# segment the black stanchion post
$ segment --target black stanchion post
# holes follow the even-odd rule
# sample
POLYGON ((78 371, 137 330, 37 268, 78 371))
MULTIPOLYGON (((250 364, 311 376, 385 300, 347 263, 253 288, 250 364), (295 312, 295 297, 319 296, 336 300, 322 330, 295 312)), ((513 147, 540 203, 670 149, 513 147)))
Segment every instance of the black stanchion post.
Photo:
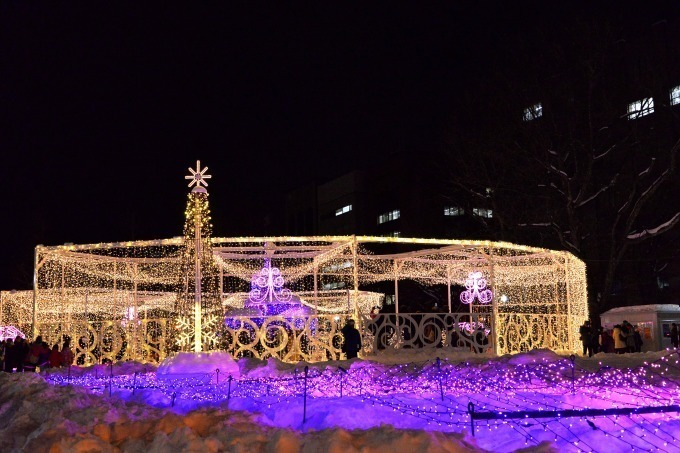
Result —
POLYGON ((440 390, 441 400, 444 401, 444 396, 442 384, 441 375, 441 362, 439 357, 437 357, 436 362, 438 370, 438 378, 439 386, 440 390))
POLYGON ((132 395, 136 394, 135 393, 136 385, 136 381, 138 373, 139 372, 135 372, 133 378, 133 384, 132 395))
POLYGON ((474 405, 471 401, 468 404, 468 413, 470 417, 471 428, 471 432, 473 437, 475 436, 474 417, 474 405))
POLYGON ((232 375, 229 375, 228 384, 228 391, 227 406, 228 406, 230 399, 231 385, 232 379, 232 375))
MULTIPOLYGON (((340 396, 342 399, 343 395, 343 375, 341 371, 340 373, 340 396)), ((341 369, 343 368, 339 367, 339 371, 343 370, 341 369)))
POLYGON ((176 392, 174 392, 172 393, 171 402, 171 407, 174 407, 176 396, 176 392))
POLYGON ((574 384, 575 386, 575 356, 573 353, 570 357, 571 365, 571 390, 573 394, 575 391, 574 384))
POLYGON ((344 396, 343 395, 343 388, 344 374, 347 374, 347 370, 346 370, 342 367, 338 367, 338 371, 340 372, 340 397, 344 396))
POLYGON ((308 366, 305 366, 304 371, 304 386, 303 407, 303 424, 306 423, 306 408, 307 388, 307 387, 308 366))
POLYGON ((112 394, 112 382, 113 372, 112 365, 113 367, 113 363, 111 360, 110 366, 109 385, 109 394, 110 398, 112 394))
POLYGON ((215 370, 216 372, 216 385, 219 385, 219 375, 220 371, 219 368, 215 370))

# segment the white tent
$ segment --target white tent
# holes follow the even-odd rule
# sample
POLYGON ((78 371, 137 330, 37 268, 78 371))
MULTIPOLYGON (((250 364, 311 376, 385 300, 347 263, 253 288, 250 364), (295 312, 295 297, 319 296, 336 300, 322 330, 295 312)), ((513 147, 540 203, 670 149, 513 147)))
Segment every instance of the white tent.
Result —
POLYGON ((643 340, 642 351, 656 351, 671 347, 670 336, 671 323, 676 323, 680 328, 680 305, 674 304, 651 304, 649 305, 643 305, 623 307, 618 307, 604 312, 600 316, 602 326, 606 329, 612 329, 614 325, 620 324, 625 320, 629 322, 633 325, 639 327, 643 340))

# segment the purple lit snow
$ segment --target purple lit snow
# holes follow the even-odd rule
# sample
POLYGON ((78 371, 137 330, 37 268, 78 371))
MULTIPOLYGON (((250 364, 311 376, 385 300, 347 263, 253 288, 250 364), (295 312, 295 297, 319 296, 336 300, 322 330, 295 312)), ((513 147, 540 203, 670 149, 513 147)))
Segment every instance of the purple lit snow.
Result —
POLYGON ((532 451, 659 451, 677 451, 680 421, 678 412, 655 413, 661 406, 674 406, 680 398, 680 369, 678 352, 672 351, 618 356, 599 354, 591 359, 578 357, 573 361, 546 350, 493 359, 483 355, 458 353, 433 359, 427 351, 405 350, 368 360, 290 364, 273 360, 240 359, 230 373, 220 354, 222 370, 209 372, 204 357, 198 370, 187 357, 179 361, 173 378, 158 378, 154 366, 131 363, 67 369, 41 374, 3 375, 0 402, 3 421, 1 447, 5 449, 25 449, 37 442, 58 442, 66 449, 76 449, 76 442, 88 439, 91 445, 113 445, 119 448, 155 448, 193 448, 173 434, 175 429, 191 430, 193 446, 205 450, 230 448, 225 443, 243 442, 244 448, 283 448, 275 443, 283 437, 293 452, 297 449, 326 450, 332 444, 340 448, 369 448, 388 445, 395 451, 511 451, 527 447, 532 451), (606 409, 646 408, 647 413, 633 414, 562 416, 496 420, 475 420, 475 436, 471 434, 470 402, 476 414, 511 413, 521 411, 576 411, 606 409), (74 403, 95 420, 73 419, 74 403), (25 404, 38 413, 22 419, 25 404), (63 406, 65 395, 76 400, 63 406), (30 400, 36 390, 45 396, 30 400), (57 439, 55 432, 63 432, 64 438, 57 439), (79 436, 65 436, 79 431, 79 436), (244 431, 234 432, 234 426, 244 431))

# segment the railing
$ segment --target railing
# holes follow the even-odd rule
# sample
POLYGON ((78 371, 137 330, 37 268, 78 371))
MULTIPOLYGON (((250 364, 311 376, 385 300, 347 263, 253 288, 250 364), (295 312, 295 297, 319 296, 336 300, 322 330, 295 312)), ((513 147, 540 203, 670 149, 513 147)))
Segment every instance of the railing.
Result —
POLYGON ((171 341, 171 332, 170 328, 172 320, 163 318, 140 320, 131 322, 122 320, 94 321, 78 321, 67 324, 57 323, 49 323, 39 324, 37 332, 50 347, 54 344, 61 344, 66 337, 71 338, 71 346, 75 351, 75 363, 79 365, 89 365, 98 363, 134 360, 145 362, 161 362, 170 351, 171 341))
POLYGON ((362 326, 363 354, 373 354, 381 350, 399 348, 453 348, 480 353, 488 351, 492 347, 490 335, 491 329, 491 315, 461 313, 449 314, 385 314, 362 317, 362 326))
MULTIPOLYGON (((348 315, 312 315, 290 318, 277 316, 265 318, 229 317, 216 334, 219 349, 226 350, 236 358, 247 357, 262 359, 273 357, 285 362, 338 360, 344 358, 341 348, 344 340, 341 330, 348 315)), ((75 321, 69 324, 45 323, 38 325, 38 334, 50 345, 61 343, 65 337, 70 337, 77 364, 85 365, 126 360, 136 360, 146 362, 159 362, 177 348, 177 336, 172 319, 164 318, 131 321, 121 320, 95 321, 75 321)), ((372 355, 386 349, 449 348, 483 353, 490 349, 490 317, 486 315, 454 314, 383 314, 375 316, 362 316, 357 324, 362 336, 362 356, 372 355)))

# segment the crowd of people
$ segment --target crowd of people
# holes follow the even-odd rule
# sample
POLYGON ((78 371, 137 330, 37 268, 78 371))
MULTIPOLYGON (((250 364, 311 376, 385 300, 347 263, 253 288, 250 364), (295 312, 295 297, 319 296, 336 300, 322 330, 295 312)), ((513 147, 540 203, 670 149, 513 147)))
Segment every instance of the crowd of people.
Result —
POLYGON ((2 371, 7 372, 14 372, 35 371, 46 368, 68 366, 72 365, 74 360, 74 355, 70 346, 70 338, 65 338, 61 349, 58 343, 53 345, 51 349, 47 343, 43 341, 41 336, 37 336, 35 340, 30 343, 24 338, 17 336, 13 341, 11 338, 0 342, 0 357, 2 365, 2 371))
POLYGON ((593 326, 590 321, 586 321, 579 329, 580 338, 583 346, 583 355, 591 357, 599 352, 623 354, 626 353, 641 352, 643 342, 641 333, 639 328, 625 320, 620 324, 615 325, 612 330, 607 330, 593 326))

